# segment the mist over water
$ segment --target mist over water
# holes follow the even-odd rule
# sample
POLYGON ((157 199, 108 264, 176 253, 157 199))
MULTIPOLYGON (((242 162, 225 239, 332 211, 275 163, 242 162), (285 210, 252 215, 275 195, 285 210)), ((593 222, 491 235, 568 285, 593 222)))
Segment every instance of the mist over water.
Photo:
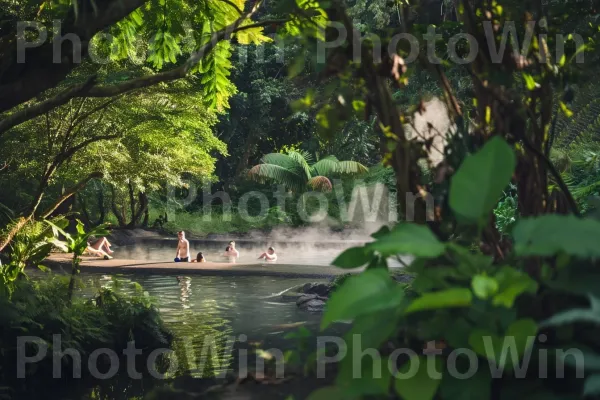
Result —
MULTIPOLYGON (((269 233, 254 232, 241 238, 233 237, 229 238, 221 236, 213 239, 189 239, 191 257, 195 259, 198 252, 202 252, 206 260, 210 262, 231 262, 223 254, 230 240, 235 240, 236 248, 240 253, 240 258, 236 260, 237 263, 246 264, 265 263, 257 258, 270 247, 274 247, 278 257, 277 264, 312 265, 330 265, 335 258, 345 250, 351 247, 361 246, 374 240, 370 235, 381 227, 383 223, 375 223, 360 229, 345 230, 341 232, 334 232, 326 226, 313 226, 302 228, 280 227, 275 229, 269 233)), ((172 262, 176 254, 177 240, 174 236, 162 238, 149 238, 143 239, 136 245, 115 248, 115 258, 141 260, 157 262, 172 262)), ((390 266, 396 267, 402 265, 396 261, 390 259, 390 266)), ((403 261, 408 262, 408 258, 403 261)))

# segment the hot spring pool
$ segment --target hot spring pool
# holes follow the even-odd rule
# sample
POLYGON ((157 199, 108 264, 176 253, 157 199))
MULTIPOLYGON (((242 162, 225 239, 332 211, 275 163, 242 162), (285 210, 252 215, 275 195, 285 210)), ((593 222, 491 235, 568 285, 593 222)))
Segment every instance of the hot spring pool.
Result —
MULTIPOLYGON (((324 243, 320 242, 309 243, 305 242, 269 242, 236 240, 236 249, 241 253, 237 262, 246 264, 259 263, 258 256, 267 250, 269 246, 273 246, 278 256, 278 263, 285 264, 308 265, 329 265, 343 251, 347 248, 364 244, 364 242, 344 241, 324 243)), ((138 244, 129 246, 113 247, 115 258, 153 261, 158 262, 172 262, 176 255, 177 240, 165 239, 145 240, 138 244)), ((228 262, 228 259, 222 256, 227 245, 228 241, 200 240, 190 240, 190 251, 192 258, 195 258, 198 252, 202 252, 207 261, 214 262, 228 262)))

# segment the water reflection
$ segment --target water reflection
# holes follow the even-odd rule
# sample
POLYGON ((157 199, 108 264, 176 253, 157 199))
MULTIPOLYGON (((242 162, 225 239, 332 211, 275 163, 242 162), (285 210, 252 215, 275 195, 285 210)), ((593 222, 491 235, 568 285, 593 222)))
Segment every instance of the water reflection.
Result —
POLYGON ((146 275, 141 276, 119 275, 117 285, 111 275, 81 274, 90 287, 83 296, 93 295, 93 287, 110 287, 122 292, 131 293, 133 289, 126 283, 136 281, 156 300, 157 306, 167 326, 173 333, 175 338, 174 349, 179 366, 178 374, 189 374, 194 377, 216 376, 231 367, 237 367, 238 357, 237 349, 261 342, 265 348, 279 348, 283 350, 293 345, 282 337, 291 329, 302 324, 314 328, 318 326, 320 316, 300 311, 293 302, 280 302, 275 295, 292 286, 306 283, 305 279, 250 276, 234 276, 230 277, 216 276, 180 276, 146 275), (229 350, 233 341, 234 351, 229 350))
POLYGON ((191 277, 185 277, 177 276, 177 280, 181 289, 181 295, 180 297, 183 309, 187 309, 191 307, 190 304, 190 297, 192 292, 191 287, 191 277))

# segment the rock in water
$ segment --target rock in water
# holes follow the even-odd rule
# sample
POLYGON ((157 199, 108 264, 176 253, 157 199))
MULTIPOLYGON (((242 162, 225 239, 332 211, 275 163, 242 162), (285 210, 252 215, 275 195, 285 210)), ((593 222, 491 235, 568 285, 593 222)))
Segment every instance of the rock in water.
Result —
POLYGON ((296 305, 302 310, 313 312, 323 312, 327 298, 319 296, 315 294, 307 294, 302 296, 296 301, 296 305))
POLYGON ((306 294, 314 294, 322 297, 326 297, 330 294, 331 288, 330 284, 322 283, 306 283, 302 288, 302 292, 306 294))

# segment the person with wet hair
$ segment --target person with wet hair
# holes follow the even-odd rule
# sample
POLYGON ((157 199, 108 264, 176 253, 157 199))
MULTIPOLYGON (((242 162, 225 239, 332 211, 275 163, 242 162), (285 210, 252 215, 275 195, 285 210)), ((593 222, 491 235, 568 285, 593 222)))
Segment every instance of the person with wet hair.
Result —
POLYGON ((228 258, 232 258, 234 259, 239 258, 240 254, 235 247, 235 243, 234 241, 230 241, 228 246, 226 247, 225 251, 224 256, 228 258))
POLYGON ((277 256, 273 247, 269 247, 267 251, 261 254, 258 259, 265 259, 265 261, 269 261, 273 262, 277 260, 277 256))
POLYGON ((201 263, 206 262, 206 259, 204 257, 202 252, 199 252, 197 255, 196 259, 192 260, 193 263, 201 263))

